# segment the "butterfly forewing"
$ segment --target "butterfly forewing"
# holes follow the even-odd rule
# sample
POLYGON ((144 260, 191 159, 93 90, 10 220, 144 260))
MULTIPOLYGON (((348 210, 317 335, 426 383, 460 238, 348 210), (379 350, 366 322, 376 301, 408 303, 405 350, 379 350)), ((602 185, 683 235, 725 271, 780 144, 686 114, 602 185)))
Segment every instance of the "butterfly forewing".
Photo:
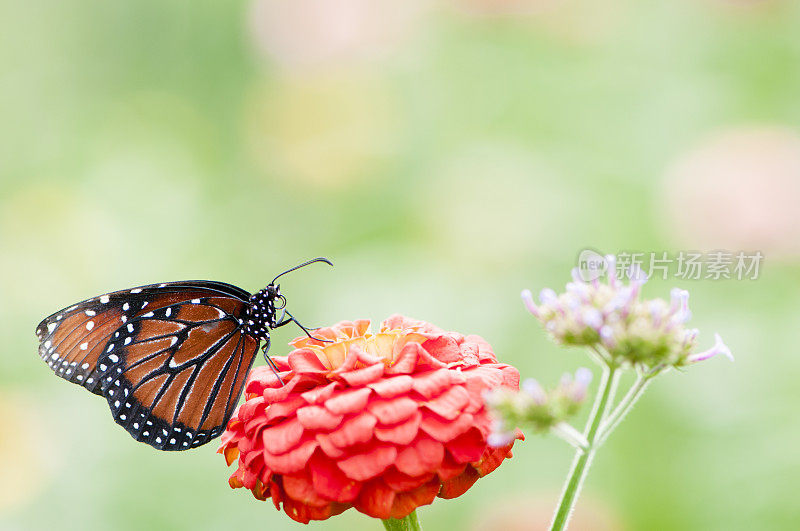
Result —
POLYGON ((87 300, 48 317, 37 328, 41 356, 58 375, 106 397, 116 422, 125 427, 134 438, 164 450, 180 450, 204 444, 219 434, 233 411, 258 348, 258 340, 244 332, 242 317, 249 294, 232 285, 205 281, 160 284, 116 292, 87 300))

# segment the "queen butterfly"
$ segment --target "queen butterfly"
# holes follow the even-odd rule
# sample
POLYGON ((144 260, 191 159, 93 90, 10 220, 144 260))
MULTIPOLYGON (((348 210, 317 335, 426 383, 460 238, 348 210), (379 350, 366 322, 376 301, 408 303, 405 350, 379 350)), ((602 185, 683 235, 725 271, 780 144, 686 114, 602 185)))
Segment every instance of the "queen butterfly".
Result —
POLYGON ((286 300, 275 281, 284 274, 316 262, 332 263, 324 258, 315 258, 281 273, 265 288, 253 294, 230 284, 212 281, 185 281, 148 285, 106 294, 83 301, 53 314, 42 321, 35 330, 40 342, 39 354, 57 375, 106 398, 116 423, 124 427, 133 438, 161 450, 183 450, 203 445, 221 434, 236 406, 245 380, 262 340, 265 359, 278 374, 267 353, 270 342, 270 330, 294 321, 306 334, 311 335, 286 309, 286 300))

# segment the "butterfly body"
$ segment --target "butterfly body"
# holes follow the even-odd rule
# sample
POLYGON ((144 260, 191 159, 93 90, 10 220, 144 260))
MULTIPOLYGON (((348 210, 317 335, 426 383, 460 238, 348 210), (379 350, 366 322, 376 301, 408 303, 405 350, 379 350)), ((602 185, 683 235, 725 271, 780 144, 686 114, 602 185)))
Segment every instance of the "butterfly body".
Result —
POLYGON ((126 429, 133 438, 161 450, 184 450, 205 444, 222 433, 238 402, 246 378, 262 341, 269 345, 270 330, 296 320, 285 309, 285 299, 274 281, 255 295, 230 284, 210 281, 185 281, 149 285, 115 292, 88 299, 51 315, 40 323, 35 332, 40 341, 39 354, 57 375, 106 398, 115 421, 126 429))
POLYGON ((278 322, 277 311, 275 301, 281 296, 279 286, 270 285, 251 296, 250 296, 244 319, 246 332, 251 335, 260 339, 269 340, 269 330, 278 327, 278 322))

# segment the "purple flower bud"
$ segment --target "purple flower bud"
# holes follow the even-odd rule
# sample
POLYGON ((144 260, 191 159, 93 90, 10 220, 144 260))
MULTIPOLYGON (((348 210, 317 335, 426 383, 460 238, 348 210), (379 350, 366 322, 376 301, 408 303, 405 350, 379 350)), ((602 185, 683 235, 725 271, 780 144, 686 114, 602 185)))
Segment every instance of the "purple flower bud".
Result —
POLYGON ((588 285, 582 282, 574 282, 566 284, 566 291, 571 294, 577 298, 582 302, 587 302, 590 298, 590 291, 588 285))
POLYGON ((545 288, 540 291, 539 297, 541 304, 547 304, 558 305, 558 299, 557 295, 553 289, 549 288, 545 288))
POLYGON ((634 287, 634 289, 637 293, 639 287, 647 282, 648 278, 647 274, 643 271, 639 264, 634 264, 629 267, 628 272, 629 277, 630 281, 629 284, 634 287))
POLYGON ((718 333, 715 333, 715 344, 709 349, 705 351, 691 355, 686 359, 691 363, 702 361, 710 358, 718 354, 722 354, 729 358, 732 362, 734 358, 729 348, 724 343, 718 333))
POLYGON ((508 445, 512 443, 515 439, 514 434, 509 432, 504 432, 496 433, 492 432, 487 438, 487 442, 489 446, 496 447, 503 447, 508 445))
POLYGON ((571 395, 572 399, 576 401, 581 401, 585 399, 587 392, 589 383, 591 382, 593 375, 589 369, 582 367, 576 370, 573 387, 572 386, 571 395))
POLYGON ((545 403, 547 399, 547 395, 539 383, 534 379, 531 378, 524 380, 521 386, 523 392, 530 396, 536 403, 540 405, 545 403))
POLYGON ((612 328, 608 325, 605 325, 600 328, 599 333, 601 339, 604 345, 609 348, 613 348, 616 344, 616 341, 614 337, 612 328))
POLYGON ((521 297, 524 304, 530 313, 539 318, 540 313, 539 309, 535 303, 532 294, 530 290, 524 289, 521 293, 521 297))
POLYGON ((609 254, 604 257, 608 268, 608 281, 610 286, 615 288, 619 285, 619 281, 616 275, 616 256, 609 254))
POLYGON ((620 310, 625 316, 629 311, 630 304, 635 297, 630 287, 625 286, 621 286, 610 302, 608 302, 603 309, 604 314, 609 314, 620 310))
POLYGON ((589 369, 584 367, 581 367, 576 370, 575 377, 575 382, 583 386, 584 387, 588 387, 593 378, 593 374, 589 369))
POLYGON ((583 322, 588 326, 598 331, 603 325, 603 320, 602 315, 598 309, 592 307, 588 307, 583 309, 581 316, 583 322))

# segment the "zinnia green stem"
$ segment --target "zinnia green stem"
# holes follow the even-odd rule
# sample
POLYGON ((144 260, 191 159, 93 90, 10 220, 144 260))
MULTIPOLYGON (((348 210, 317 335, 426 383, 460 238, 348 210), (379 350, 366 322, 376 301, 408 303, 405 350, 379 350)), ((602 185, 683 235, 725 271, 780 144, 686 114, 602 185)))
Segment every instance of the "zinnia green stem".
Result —
POLYGON ((604 370, 602 379, 594 405, 586 426, 584 435, 587 443, 586 449, 578 449, 565 486, 550 531, 559 531, 565 528, 575 503, 582 484, 597 447, 596 442, 600 425, 607 412, 612 401, 618 379, 618 369, 616 365, 610 365, 604 370))
POLYGON ((393 519, 393 518, 382 520, 384 526, 387 531, 421 531, 422 529, 417 516, 416 511, 413 511, 403 519, 393 519))

